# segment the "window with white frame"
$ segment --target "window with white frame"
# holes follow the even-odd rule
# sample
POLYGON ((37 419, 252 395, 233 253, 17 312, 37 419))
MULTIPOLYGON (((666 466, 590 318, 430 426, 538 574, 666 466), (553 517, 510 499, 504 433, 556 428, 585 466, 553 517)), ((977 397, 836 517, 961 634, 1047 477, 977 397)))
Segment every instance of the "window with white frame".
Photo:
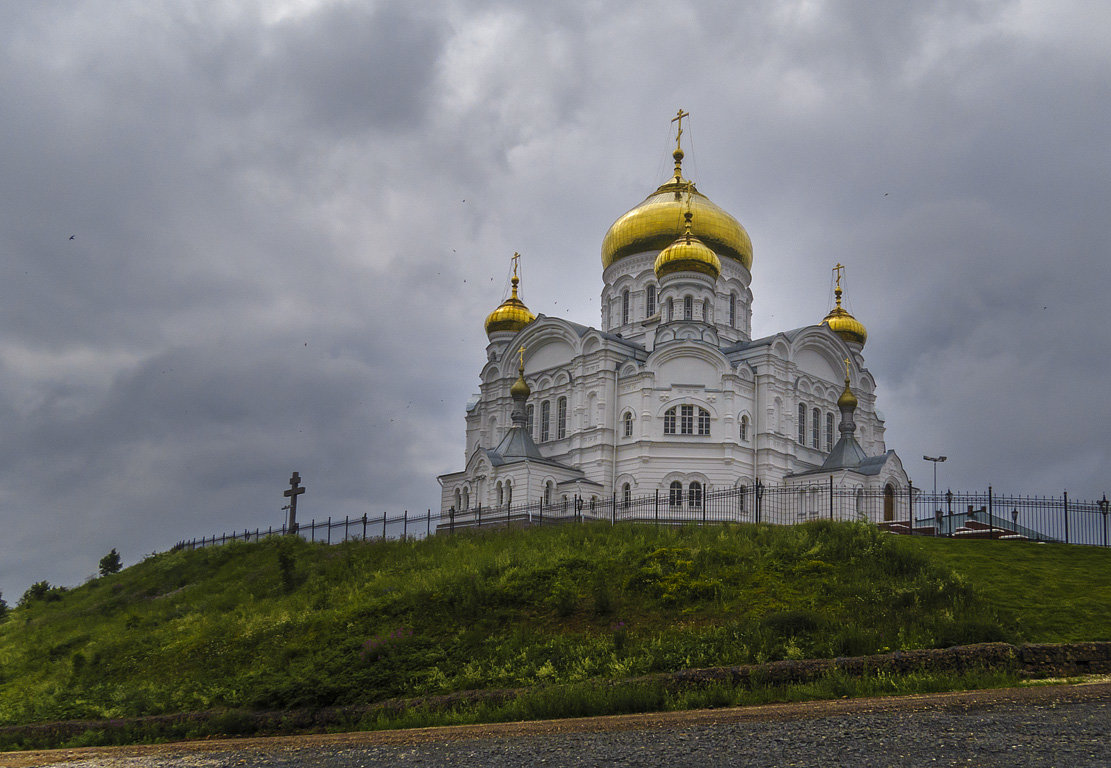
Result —
POLYGON ((806 403, 799 403, 798 408, 798 443, 805 446, 806 442, 806 430, 807 408, 806 403))
POLYGON ((742 415, 740 419, 739 436, 741 442, 748 442, 748 419, 747 415, 742 415))
POLYGON ((540 441, 544 442, 550 439, 550 414, 551 404, 549 400, 545 400, 541 403, 540 426, 540 441))
POLYGON ((656 312, 656 286, 652 284, 649 284, 646 289, 646 317, 652 317, 656 312))
POLYGON ((535 411, 534 404, 528 404, 526 407, 526 430, 531 437, 535 435, 534 429, 535 423, 535 411))
POLYGON ((682 505, 683 489, 681 481, 673 481, 669 487, 669 506, 678 507, 682 505))
POLYGON ((693 297, 687 295, 684 299, 684 320, 693 320, 693 297))
POLYGON ((664 434, 676 434, 691 435, 696 434, 695 429, 697 415, 697 435, 710 435, 710 415, 707 410, 690 405, 680 405, 668 409, 664 414, 664 434))
POLYGON ((623 416, 623 435, 627 438, 631 437, 633 432, 633 414, 627 410, 623 416))
POLYGON ((627 507, 631 502, 631 487, 630 483, 624 483, 622 490, 622 496, 623 504, 627 507))
POLYGON ((820 446, 821 428, 821 411, 817 408, 812 409, 811 442, 811 447, 817 450, 820 446))
POLYGON ((688 495, 689 506, 692 508, 702 508, 703 492, 702 485, 697 481, 692 481, 689 486, 688 495))
POLYGON ((736 327, 736 294, 730 294, 729 313, 729 327, 736 327))
POLYGON ((567 413, 567 397, 560 397, 557 402, 557 439, 562 439, 566 437, 567 413))
POLYGON ((825 442, 825 448, 826 452, 832 451, 834 426, 834 418, 832 413, 826 412, 826 419, 825 442))
POLYGON ((630 311, 630 293, 628 289, 625 289, 622 293, 622 324, 628 324, 630 311))

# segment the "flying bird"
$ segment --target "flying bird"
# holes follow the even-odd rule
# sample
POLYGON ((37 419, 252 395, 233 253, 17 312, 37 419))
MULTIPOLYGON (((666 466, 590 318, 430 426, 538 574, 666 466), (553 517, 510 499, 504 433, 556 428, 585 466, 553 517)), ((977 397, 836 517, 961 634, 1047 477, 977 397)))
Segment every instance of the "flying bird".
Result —
POLYGON ((75 235, 70 235, 68 239, 71 240, 75 240, 75 235))

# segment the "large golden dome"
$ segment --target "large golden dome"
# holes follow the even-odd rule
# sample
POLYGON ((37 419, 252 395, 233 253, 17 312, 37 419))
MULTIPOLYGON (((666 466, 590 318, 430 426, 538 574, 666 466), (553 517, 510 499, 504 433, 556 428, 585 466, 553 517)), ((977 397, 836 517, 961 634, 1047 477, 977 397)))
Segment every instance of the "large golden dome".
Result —
POLYGON ((691 271, 705 274, 716 280, 720 274, 721 266, 719 257, 699 239, 693 236, 692 212, 688 211, 685 216, 684 234, 660 252, 654 263, 654 271, 658 281, 666 275, 682 271, 691 271))
POLYGON ((535 320, 535 316, 517 296, 518 277, 514 275, 511 280, 513 293, 486 318, 485 329, 488 336, 493 333, 507 331, 516 333, 535 320))
POLYGON ((747 269, 751 269, 753 257, 752 245, 749 236, 739 222, 697 190, 692 182, 682 178, 680 170, 682 150, 675 150, 676 163, 675 175, 637 206, 620 217, 609 229, 604 238, 601 251, 603 268, 628 255, 648 251, 660 251, 684 234, 683 214, 689 208, 694 215, 693 235, 720 256, 732 258, 742 263, 747 269))

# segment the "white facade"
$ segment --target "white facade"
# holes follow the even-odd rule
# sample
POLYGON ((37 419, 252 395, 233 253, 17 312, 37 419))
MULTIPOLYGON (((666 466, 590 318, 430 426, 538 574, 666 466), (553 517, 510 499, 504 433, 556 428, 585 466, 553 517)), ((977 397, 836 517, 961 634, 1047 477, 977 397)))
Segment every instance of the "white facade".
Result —
MULTIPOLYGON (((479 393, 466 410, 465 470, 441 476, 443 512, 508 504, 507 490, 512 487, 512 504, 541 500, 551 504, 568 495, 605 501, 668 491, 677 480, 685 489, 695 482, 703 492, 739 486, 826 483, 831 474, 838 486, 905 491, 908 480, 897 457, 885 448, 883 420, 876 414, 875 381, 865 366, 862 344, 845 338, 823 323, 751 340, 751 275, 743 260, 721 248, 719 274, 677 270, 658 277, 653 267, 661 251, 656 247, 620 255, 604 268, 600 330, 542 315, 520 329, 491 332, 479 393), (518 377, 518 350, 524 346, 524 377, 530 388, 525 426, 546 460, 502 462, 491 452, 511 427, 511 386, 518 377), (866 473, 843 467, 820 471, 840 436, 838 400, 845 388, 847 358, 850 391, 857 397, 855 439, 871 460, 866 473)), ((684 184, 677 165, 671 188, 684 184)))

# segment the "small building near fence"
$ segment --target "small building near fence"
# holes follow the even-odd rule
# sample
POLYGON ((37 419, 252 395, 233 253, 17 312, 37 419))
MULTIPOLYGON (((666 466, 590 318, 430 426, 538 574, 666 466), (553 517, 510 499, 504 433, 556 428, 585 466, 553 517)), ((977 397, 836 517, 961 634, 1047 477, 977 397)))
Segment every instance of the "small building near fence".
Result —
POLYGON ((464 469, 440 476, 444 516, 532 503, 562 507, 578 497, 589 506, 663 495, 669 510, 698 510, 711 493, 732 488, 743 501, 746 490, 769 485, 786 486, 798 493, 802 518, 820 516, 826 503, 820 491, 830 485, 884 498, 883 506, 863 505, 847 512, 879 522, 907 517, 909 480, 897 455, 884 444, 884 422, 876 406, 875 382, 864 363, 865 327, 842 306, 842 266, 837 264, 836 305, 820 323, 751 339, 753 245, 736 218, 714 204, 682 175, 681 119, 671 178, 613 224, 602 240, 601 323, 599 329, 530 312, 520 297, 516 254, 510 294, 486 319, 487 357, 480 374, 480 391, 467 406, 464 469))

